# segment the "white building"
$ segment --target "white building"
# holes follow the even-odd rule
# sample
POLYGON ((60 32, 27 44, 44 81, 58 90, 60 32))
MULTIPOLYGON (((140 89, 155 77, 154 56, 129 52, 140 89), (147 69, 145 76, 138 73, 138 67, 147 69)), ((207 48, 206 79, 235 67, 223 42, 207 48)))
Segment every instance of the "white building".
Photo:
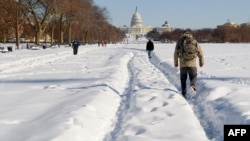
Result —
POLYGON ((141 16, 139 12, 138 11, 137 6, 135 12, 133 15, 131 20, 131 24, 130 27, 124 26, 119 28, 123 31, 129 36, 132 37, 137 37, 144 36, 149 32, 154 30, 160 33, 169 31, 169 32, 173 31, 173 28, 166 22, 160 27, 143 26, 143 21, 141 16))

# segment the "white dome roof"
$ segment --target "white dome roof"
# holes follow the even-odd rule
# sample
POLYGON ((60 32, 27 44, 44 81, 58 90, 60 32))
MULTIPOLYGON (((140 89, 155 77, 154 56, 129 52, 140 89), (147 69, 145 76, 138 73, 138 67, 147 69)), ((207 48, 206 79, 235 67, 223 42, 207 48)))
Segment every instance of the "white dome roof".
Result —
POLYGON ((133 16, 132 17, 131 23, 131 27, 142 27, 142 20, 141 16, 138 11, 136 7, 136 10, 133 16))

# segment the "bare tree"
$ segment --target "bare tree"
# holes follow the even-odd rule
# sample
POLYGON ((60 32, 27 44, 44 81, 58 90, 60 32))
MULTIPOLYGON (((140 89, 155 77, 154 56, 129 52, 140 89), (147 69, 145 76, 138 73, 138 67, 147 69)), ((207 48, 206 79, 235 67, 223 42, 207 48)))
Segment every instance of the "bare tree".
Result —
POLYGON ((10 31, 14 31, 14 26, 15 20, 13 19, 14 15, 14 13, 10 11, 14 11, 15 9, 16 8, 12 5, 13 1, 5 0, 1 0, 0 3, 0 16, 5 18, 1 18, 0 21, 0 34, 2 39, 4 43, 6 42, 7 38, 11 36, 10 34, 13 33, 10 31), (10 2, 11 4, 6 6, 7 5, 3 4, 7 2, 10 2))
POLYGON ((20 32, 17 38, 22 37, 27 38, 31 38, 35 36, 35 43, 39 44, 42 36, 46 37, 46 34, 50 34, 51 38, 51 43, 55 43, 55 37, 59 43, 71 43, 72 38, 76 38, 85 42, 93 42, 99 40, 118 40, 117 36, 118 37, 123 37, 123 33, 117 28, 111 25, 108 21, 108 13, 106 8, 101 8, 93 4, 93 0, 17 0, 1 0, 0 3, 0 37, 5 43, 7 38, 15 37, 14 33, 15 29, 22 29, 19 31, 26 31, 24 32, 20 32), (17 3, 21 12, 17 11, 16 7, 17 3), (18 27, 15 26, 18 20, 18 27))
POLYGON ((23 12, 25 15, 28 21, 30 26, 31 26, 35 33, 36 34, 35 43, 39 45, 41 36, 51 21, 53 16, 53 0, 20 0, 24 7, 23 12))

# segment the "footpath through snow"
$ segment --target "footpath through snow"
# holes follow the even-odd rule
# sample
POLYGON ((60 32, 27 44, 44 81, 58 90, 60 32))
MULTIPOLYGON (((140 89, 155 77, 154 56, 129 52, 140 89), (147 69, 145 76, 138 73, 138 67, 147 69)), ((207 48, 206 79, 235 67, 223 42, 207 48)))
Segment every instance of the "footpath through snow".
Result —
POLYGON ((186 140, 199 141, 204 141, 208 140, 202 128, 191 107, 187 102, 178 92, 174 85, 169 82, 164 73, 161 72, 148 58, 143 47, 141 50, 131 48, 130 51, 134 54, 128 66, 130 74, 130 80, 127 91, 125 93, 127 99, 122 102, 127 106, 122 106, 119 110, 119 121, 116 126, 119 126, 111 133, 112 137, 107 140, 118 141, 182 141, 186 140))
POLYGON ((178 92, 176 88, 170 83, 162 72, 153 65, 147 57, 144 49, 135 49, 116 46, 104 48, 93 46, 81 47, 78 55, 73 56, 71 48, 64 48, 40 50, 22 50, 7 54, 3 54, 0 67, 1 75, 1 82, 0 119, 0 140, 17 141, 80 141, 84 140, 93 141, 99 141, 103 140, 110 141, 158 141, 206 140, 206 136, 198 120, 195 116, 190 106, 178 92))
POLYGON ((248 94, 250 81, 249 76, 249 68, 240 62, 249 63, 249 48, 241 45, 226 46, 227 50, 219 45, 204 45, 206 65, 210 66, 199 70, 198 90, 199 96, 194 100, 186 100, 180 95, 179 69, 173 68, 173 44, 157 44, 152 58, 149 60, 145 51, 145 44, 116 44, 105 47, 89 46, 80 46, 78 55, 73 55, 71 47, 63 47, 55 49, 35 50, 18 50, 11 53, 1 54, 0 67, 0 86, 1 90, 0 97, 0 140, 9 141, 105 141, 182 141, 190 140, 195 141, 223 141, 223 124, 249 124, 249 98, 248 94), (230 74, 220 73, 224 71, 229 71, 235 75, 229 78, 230 74))

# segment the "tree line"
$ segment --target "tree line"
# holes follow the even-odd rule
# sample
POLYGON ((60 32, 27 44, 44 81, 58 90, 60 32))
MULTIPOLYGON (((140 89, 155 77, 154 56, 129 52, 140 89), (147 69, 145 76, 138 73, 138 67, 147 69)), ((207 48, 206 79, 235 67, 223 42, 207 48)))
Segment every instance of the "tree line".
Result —
MULTIPOLYGON (((250 42, 250 25, 246 25, 244 26, 235 27, 231 26, 227 26, 221 27, 222 26, 213 29, 211 28, 207 28, 195 30, 188 29, 199 42, 204 42, 223 43, 227 42, 236 43, 246 43, 250 42)), ((154 39, 156 40, 165 41, 169 42, 176 41, 180 38, 184 30, 185 29, 175 29, 174 31, 170 32, 164 32, 161 34, 158 33, 153 31, 149 33, 148 34, 149 37, 154 39)))
POLYGON ((105 40, 109 42, 114 42, 121 41, 125 36, 123 32, 119 29, 109 23, 110 18, 109 18, 107 8, 101 8, 94 4, 93 0, 0 0, 0 40, 5 43, 11 38, 22 38, 27 40, 34 41, 38 45, 42 39, 48 42, 54 43, 65 44, 71 43, 72 39, 77 39, 84 43, 96 42, 105 40))

